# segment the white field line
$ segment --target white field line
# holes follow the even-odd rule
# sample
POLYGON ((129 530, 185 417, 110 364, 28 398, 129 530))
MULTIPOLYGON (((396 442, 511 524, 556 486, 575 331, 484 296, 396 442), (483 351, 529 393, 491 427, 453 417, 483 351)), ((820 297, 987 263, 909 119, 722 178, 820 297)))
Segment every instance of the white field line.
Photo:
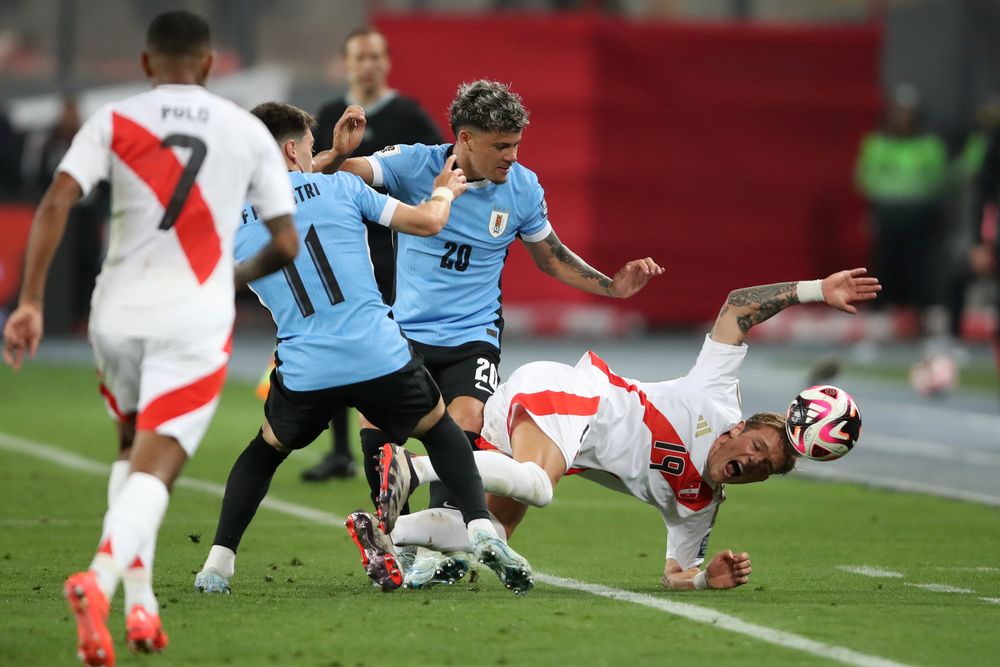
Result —
MULTIPOLYGON (((535 579, 550 585, 644 606, 697 622, 708 624, 759 640, 858 667, 908 667, 906 664, 857 652, 844 647, 825 644, 794 634, 747 622, 712 609, 695 605, 536 572, 535 579)), ((28 455, 73 469, 100 475, 108 474, 108 466, 56 447, 0 432, 0 449, 28 455)), ((327 525, 342 525, 344 518, 294 503, 266 498, 261 506, 280 512, 327 525)), ((224 486, 207 481, 181 477, 177 482, 178 486, 197 490, 220 497, 224 494, 224 486)))
POLYGON ((985 597, 981 597, 980 599, 989 603, 994 604, 1000 605, 1000 598, 985 597))
POLYGON ((975 591, 970 589, 935 583, 915 583, 905 582, 904 585, 921 589, 933 592, 948 593, 975 593, 975 591))
POLYGON ((841 565, 836 567, 841 570, 865 576, 877 578, 900 578, 904 577, 903 573, 864 565, 860 566, 841 565))

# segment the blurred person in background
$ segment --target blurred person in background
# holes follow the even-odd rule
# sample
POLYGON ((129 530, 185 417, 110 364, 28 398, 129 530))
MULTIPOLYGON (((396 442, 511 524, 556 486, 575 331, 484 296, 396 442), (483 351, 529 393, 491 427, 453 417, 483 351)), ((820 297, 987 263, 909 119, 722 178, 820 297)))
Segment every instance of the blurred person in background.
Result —
MULTIPOLYGON (((929 268, 931 248, 941 231, 943 215, 943 200, 948 185, 950 168, 945 143, 937 135, 923 130, 919 93, 911 84, 901 84, 894 91, 886 111, 884 127, 867 135, 862 142, 855 172, 856 185, 869 204, 869 216, 873 237, 873 260, 884 289, 883 296, 886 306, 907 311, 916 318, 923 316, 928 307, 939 301, 929 268)), ((922 328, 918 320, 913 328, 922 328)))
MULTIPOLYGON (((444 142, 439 130, 416 101, 388 87, 387 79, 391 66, 388 45, 383 35, 372 27, 361 27, 350 32, 343 43, 341 54, 348 87, 344 95, 323 105, 317 116, 316 151, 325 151, 332 147, 333 128, 350 104, 356 104, 364 109, 367 124, 361 142, 351 157, 371 155, 385 146, 400 144, 438 144, 444 142)), ((355 476, 357 469, 349 446, 348 429, 348 409, 342 405, 334 415, 331 424, 333 444, 332 450, 315 465, 303 471, 302 478, 308 482, 355 476)), ((371 221, 365 221, 376 282, 386 304, 391 305, 394 297, 395 267, 395 238, 392 229, 371 221)))
MULTIPOLYGON (((71 316, 74 331, 85 332, 90 309, 90 300, 100 268, 103 255, 104 228, 110 215, 110 188, 107 181, 101 181, 70 210, 64 259, 69 265, 66 275, 71 278, 72 292, 70 299, 71 316)), ((68 151, 72 141, 82 124, 77 100, 70 95, 63 98, 59 118, 42 143, 38 159, 38 169, 34 185, 39 193, 44 192, 51 184, 61 161, 68 151)))
MULTIPOLYGON (((1000 210, 1000 130, 994 129, 990 138, 979 175, 977 204, 974 210, 975 233, 974 242, 969 255, 969 265, 972 272, 980 276, 996 276, 1000 260, 1000 230, 998 230, 998 210, 1000 210)), ((998 372, 1000 374, 1000 324, 994 330, 994 351, 998 372)), ((1000 318, 1000 290, 996 290, 997 314, 1000 318)))

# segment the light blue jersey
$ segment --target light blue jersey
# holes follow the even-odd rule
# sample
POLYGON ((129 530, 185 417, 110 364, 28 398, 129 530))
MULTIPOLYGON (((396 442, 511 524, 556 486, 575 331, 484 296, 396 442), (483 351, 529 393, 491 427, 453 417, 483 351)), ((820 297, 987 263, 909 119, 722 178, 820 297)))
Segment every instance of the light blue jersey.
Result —
MULTIPOLYGON (((501 274, 510 244, 519 236, 528 242, 541 241, 551 232, 542 188, 534 172, 514 163, 504 184, 482 181, 470 183, 467 191, 453 202, 447 226, 437 236, 419 237, 400 234, 397 241, 396 292, 392 313, 408 338, 427 344, 451 347, 474 341, 484 341, 499 347, 503 324, 501 302, 501 274)), ((373 186, 385 187, 389 194, 408 204, 416 205, 430 196, 435 178, 451 153, 451 145, 392 145, 367 158, 374 171, 373 186)))
MULTIPOLYGON (((296 204, 295 223, 300 239, 300 250, 292 266, 252 282, 249 286, 270 311, 277 327, 277 347, 278 371, 285 386, 294 391, 310 391, 361 382, 395 372, 411 361, 411 351, 376 287, 363 218, 388 225, 399 201, 373 191, 357 176, 344 172, 330 175, 289 172, 296 204)), ((236 233, 235 256, 241 262, 259 251, 270 240, 269 232, 252 207, 245 207, 242 216, 243 223, 236 233)))

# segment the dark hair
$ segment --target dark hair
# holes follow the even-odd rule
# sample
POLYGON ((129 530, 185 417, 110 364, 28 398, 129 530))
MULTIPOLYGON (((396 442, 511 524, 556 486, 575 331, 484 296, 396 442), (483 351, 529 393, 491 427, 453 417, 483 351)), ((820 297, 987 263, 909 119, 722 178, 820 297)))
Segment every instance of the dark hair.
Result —
POLYGON ((357 37, 375 35, 382 37, 387 55, 389 51, 388 42, 379 30, 371 26, 362 26, 351 30, 343 40, 341 48, 341 55, 346 57, 348 43, 353 39, 357 37))
POLYGON ((291 139, 301 140, 307 129, 315 128, 316 122, 312 115, 301 109, 289 104, 278 102, 268 102, 257 105, 250 112, 262 121, 277 142, 281 144, 291 139))
POLYGON ((486 132, 515 133, 520 131, 529 124, 528 111, 523 107, 521 97, 510 90, 508 86, 499 82, 487 80, 479 80, 471 83, 464 83, 459 86, 456 96, 449 108, 450 121, 452 130, 456 135, 460 128, 470 128, 486 132))
POLYGON ((147 28, 146 47, 150 51, 170 56, 192 55, 207 51, 210 47, 210 28, 206 21, 199 16, 183 10, 175 10, 162 13, 155 17, 147 28))
POLYGON ((752 415, 746 419, 745 429, 762 428, 771 428, 778 432, 780 441, 787 461, 784 466, 774 472, 784 475, 793 470, 800 455, 792 446, 785 429, 786 421, 785 417, 777 413, 767 412, 752 415))

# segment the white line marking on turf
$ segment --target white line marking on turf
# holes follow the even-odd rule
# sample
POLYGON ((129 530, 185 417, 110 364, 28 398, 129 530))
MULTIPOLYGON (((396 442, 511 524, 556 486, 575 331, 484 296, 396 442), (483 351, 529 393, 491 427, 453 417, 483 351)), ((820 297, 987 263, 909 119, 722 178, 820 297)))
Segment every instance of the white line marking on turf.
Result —
POLYGON ((985 597, 981 597, 980 599, 987 602, 992 604, 996 604, 1000 605, 1000 598, 985 597))
MULTIPOLYGON (((712 609, 695 605, 536 572, 535 579, 550 585, 644 606, 698 622, 715 626, 756 639, 858 667, 909 667, 903 663, 861 653, 842 647, 822 643, 791 633, 751 623, 712 609)), ((103 475, 108 473, 109 466, 53 446, 6 434, 0 432, 0 449, 26 454, 73 469, 103 475)), ((341 525, 344 519, 330 513, 285 501, 265 499, 261 506, 277 511, 328 525, 341 525)), ((224 492, 224 485, 190 478, 179 478, 177 485, 221 497, 224 492)))
POLYGON ((904 574, 894 571, 864 565, 860 566, 841 565, 836 568, 849 572, 865 576, 879 578, 903 578, 904 574))
POLYGON ((905 582, 904 585, 934 592, 949 593, 974 593, 975 591, 970 589, 952 586, 944 584, 930 583, 915 583, 905 582))
POLYGON ((803 461, 793 474, 809 478, 855 483, 875 488, 916 493, 1000 507, 1000 496, 960 490, 890 477, 871 475, 840 469, 830 469, 824 468, 825 463, 803 461))

